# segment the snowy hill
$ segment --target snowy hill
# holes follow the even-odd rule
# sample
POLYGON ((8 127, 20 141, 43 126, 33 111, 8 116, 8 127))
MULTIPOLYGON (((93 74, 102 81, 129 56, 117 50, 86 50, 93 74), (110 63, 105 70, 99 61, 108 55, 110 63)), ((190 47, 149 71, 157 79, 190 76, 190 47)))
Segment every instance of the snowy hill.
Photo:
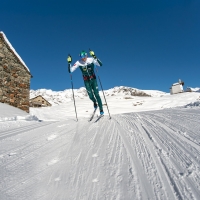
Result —
POLYGON ((112 118, 110 121, 104 104, 105 116, 99 121, 95 122, 96 116, 92 122, 88 122, 88 117, 93 109, 91 102, 81 89, 76 92, 76 100, 78 116, 78 123, 75 119, 74 107, 69 91, 55 92, 48 90, 40 90, 37 94, 42 93, 60 105, 44 108, 31 108, 30 114, 8 105, 0 103, 0 185, 0 200, 46 200, 53 199, 66 200, 111 199, 122 200, 159 199, 168 200, 177 199, 196 200, 200 199, 200 124, 200 92, 190 92, 173 95, 165 94, 158 91, 145 91, 146 96, 132 96, 135 90, 120 87, 108 90, 106 96, 112 118))
MULTIPOLYGON (((37 90, 30 90, 30 98, 33 98, 39 95, 43 96, 43 97, 53 105, 58 105, 67 102, 71 101, 73 96, 72 95, 72 91, 73 90, 69 89, 62 91, 53 91, 49 89, 39 89, 37 90)), ((79 99, 86 97, 87 95, 86 89, 82 87, 83 88, 78 89, 74 89, 74 92, 75 98, 81 98, 79 99)))
MULTIPOLYGON (((118 87, 115 87, 104 91, 105 96, 108 97, 120 97, 126 99, 134 99, 134 97, 160 97, 169 96, 169 93, 161 92, 163 91, 153 90, 142 90, 134 88, 122 86, 118 87)), ((63 91, 53 91, 49 89, 40 89, 36 90, 30 90, 30 98, 33 98, 39 95, 43 96, 43 97, 53 105, 60 105, 60 104, 69 102, 73 100, 72 91, 71 89, 67 89, 63 91)), ((74 89, 74 94, 76 99, 80 100, 81 99, 88 99, 88 95, 86 90, 83 86, 79 89, 74 89)), ((187 91, 196 92, 200 92, 200 88, 189 88, 188 86, 187 91)), ((102 91, 100 91, 100 96, 103 96, 102 91)))
MULTIPOLYGON (((53 105, 58 105, 63 103, 68 102, 72 100, 72 91, 71 89, 67 89, 63 91, 54 91, 46 89, 40 89, 36 90, 30 90, 30 98, 33 98, 39 95, 43 96, 43 97, 53 105)), ((104 91, 106 97, 107 96, 122 96, 126 98, 131 98, 134 96, 152 96, 152 97, 165 95, 166 93, 160 91, 152 90, 141 90, 134 88, 121 86, 119 87, 115 87, 111 89, 107 90, 104 91)), ((74 89, 74 92, 75 98, 82 99, 83 99, 88 96, 87 93, 86 89, 83 87, 79 89, 74 89)), ((102 93, 100 90, 100 95, 102 95, 102 93)))

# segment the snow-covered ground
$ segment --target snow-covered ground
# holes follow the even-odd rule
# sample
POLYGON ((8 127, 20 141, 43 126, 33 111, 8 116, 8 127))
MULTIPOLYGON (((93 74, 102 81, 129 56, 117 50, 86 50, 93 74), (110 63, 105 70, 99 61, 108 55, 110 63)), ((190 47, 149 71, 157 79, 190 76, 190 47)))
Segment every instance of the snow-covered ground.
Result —
MULTIPOLYGON (((27 114, 16 108, 0 103, 0 200, 72 200, 76 199, 91 200, 95 199, 102 200, 164 199, 189 199, 200 199, 200 92, 190 92, 172 95, 157 91, 143 91, 148 96, 133 96, 133 90, 116 88, 106 91, 106 98, 112 118, 110 121, 107 110, 104 104, 105 117, 95 123, 96 117, 89 123, 88 118, 92 110, 92 103, 84 93, 84 88, 76 94, 76 101, 78 117, 77 123, 74 108, 74 104, 68 91, 68 98, 65 91, 57 93, 49 90, 49 101, 56 102, 53 107, 41 108, 31 108, 31 113, 27 114), (56 94, 57 98, 51 94, 56 94), (60 97, 60 93, 65 94, 60 97)), ((43 89, 44 94, 48 91, 43 89)))

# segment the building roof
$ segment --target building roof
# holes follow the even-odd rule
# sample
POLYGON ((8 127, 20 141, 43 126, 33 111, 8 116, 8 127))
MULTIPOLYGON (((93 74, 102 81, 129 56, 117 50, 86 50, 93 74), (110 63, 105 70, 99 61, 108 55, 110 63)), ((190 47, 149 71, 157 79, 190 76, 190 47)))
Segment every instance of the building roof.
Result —
POLYGON ((48 102, 42 95, 37 95, 39 96, 36 96, 30 99, 29 101, 31 101, 37 98, 38 97, 42 97, 42 99, 43 99, 51 105, 52 104, 48 102))
POLYGON ((182 85, 179 83, 175 83, 171 86, 182 85))
POLYGON ((4 33, 1 31, 0 33, 3 37, 7 44, 11 50, 15 55, 21 63, 28 71, 30 74, 30 71, 28 67, 27 67, 25 63, 16 51, 11 44, 4 33))

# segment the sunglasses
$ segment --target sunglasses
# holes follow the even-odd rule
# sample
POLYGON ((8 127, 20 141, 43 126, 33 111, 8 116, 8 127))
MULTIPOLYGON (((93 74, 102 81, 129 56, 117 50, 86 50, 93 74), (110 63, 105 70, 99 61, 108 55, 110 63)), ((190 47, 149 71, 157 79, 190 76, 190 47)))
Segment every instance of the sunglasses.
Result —
POLYGON ((87 57, 87 53, 84 53, 79 55, 81 56, 79 57, 83 58, 87 57))

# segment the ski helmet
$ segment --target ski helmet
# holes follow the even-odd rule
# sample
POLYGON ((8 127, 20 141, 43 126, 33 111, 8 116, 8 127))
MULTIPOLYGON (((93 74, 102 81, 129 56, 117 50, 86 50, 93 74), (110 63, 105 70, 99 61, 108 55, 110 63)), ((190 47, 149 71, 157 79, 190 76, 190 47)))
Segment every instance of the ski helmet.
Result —
POLYGON ((79 55, 81 58, 85 58, 87 55, 87 54, 84 50, 82 51, 81 51, 79 55))

